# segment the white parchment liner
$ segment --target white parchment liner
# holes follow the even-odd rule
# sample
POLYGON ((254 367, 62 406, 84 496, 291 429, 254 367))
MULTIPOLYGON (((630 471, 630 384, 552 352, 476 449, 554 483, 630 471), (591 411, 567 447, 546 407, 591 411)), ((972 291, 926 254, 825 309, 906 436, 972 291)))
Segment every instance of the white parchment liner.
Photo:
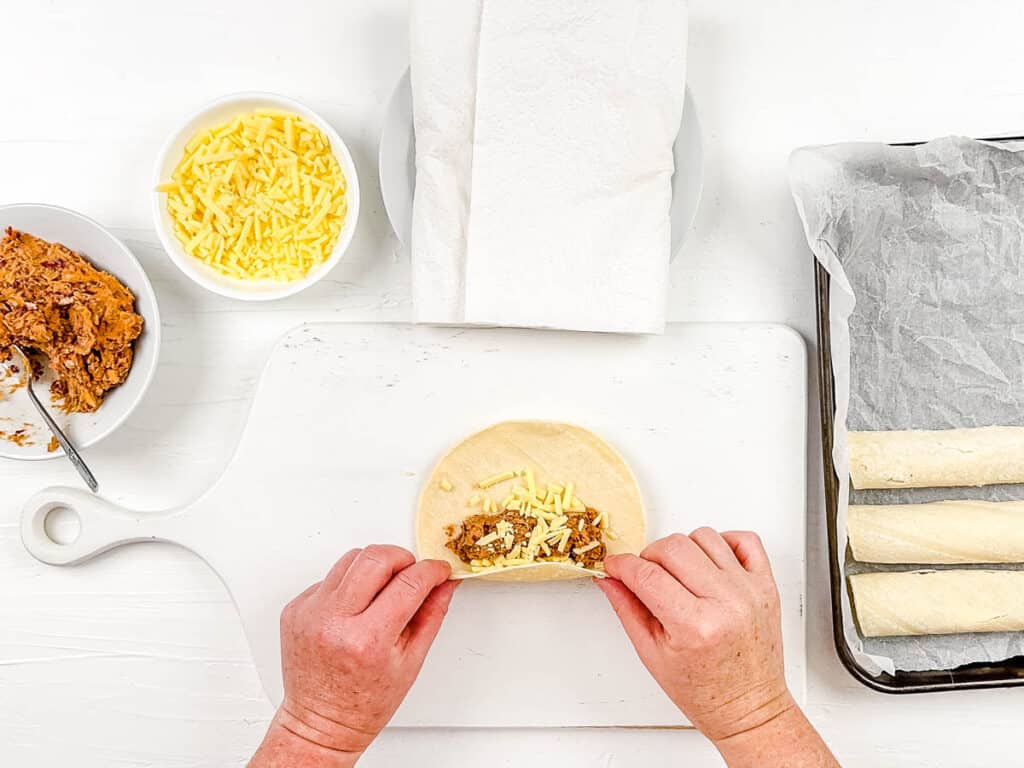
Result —
MULTIPOLYGON (((829 318, 836 404, 833 458, 840 481, 837 540, 847 573, 898 568, 855 563, 847 554, 846 513, 851 496, 848 475, 847 429, 936 429, 1024 423, 1024 154, 1019 143, 992 144, 960 138, 944 138, 913 148, 876 144, 850 144, 799 149, 790 157, 790 184, 810 248, 831 277, 829 318)), ((860 664, 870 671, 946 669, 977 661, 994 662, 1024 653, 1024 633, 963 634, 935 637, 861 639, 856 629, 847 590, 842 592, 845 637, 860 664)), ((904 489, 893 491, 853 491, 852 500, 861 503, 915 503, 955 497, 994 500, 1024 499, 1024 485, 963 489, 904 489)))

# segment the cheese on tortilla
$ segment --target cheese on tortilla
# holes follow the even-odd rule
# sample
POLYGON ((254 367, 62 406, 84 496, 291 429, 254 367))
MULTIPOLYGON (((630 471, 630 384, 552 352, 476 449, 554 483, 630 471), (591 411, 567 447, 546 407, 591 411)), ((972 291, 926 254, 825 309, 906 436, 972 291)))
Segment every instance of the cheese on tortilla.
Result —
MULTIPOLYGON (((604 536, 608 554, 639 553, 646 543, 646 520, 641 494, 636 480, 628 465, 608 444, 588 430, 564 422, 518 421, 497 424, 464 440, 441 460, 423 488, 416 520, 418 556, 450 562, 454 578, 479 577, 500 580, 533 581, 604 575, 572 564, 567 548, 571 532, 565 512, 583 512, 587 505, 601 513, 604 525, 610 517, 615 523, 615 532, 606 527, 604 536), (439 489, 439 479, 446 476, 456 487, 475 488, 511 485, 512 503, 519 502, 521 511, 526 504, 539 520, 526 549, 559 559, 554 562, 530 562, 521 551, 518 558, 505 557, 503 567, 494 568, 493 558, 467 564, 446 546, 451 533, 467 518, 466 505, 439 489), (575 495, 582 487, 587 504, 575 495), (559 488, 559 481, 572 479, 559 488), (553 501, 545 502, 550 491, 553 501)), ((491 498, 486 498, 483 512, 502 512, 491 498)))

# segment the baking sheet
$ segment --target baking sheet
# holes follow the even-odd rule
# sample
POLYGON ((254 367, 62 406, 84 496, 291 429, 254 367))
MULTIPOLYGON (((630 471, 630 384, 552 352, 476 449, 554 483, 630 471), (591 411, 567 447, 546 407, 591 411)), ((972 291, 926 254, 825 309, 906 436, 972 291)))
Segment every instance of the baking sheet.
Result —
MULTIPOLYGON (((832 278, 829 316, 836 395, 834 459, 839 478, 838 545, 846 552, 845 516, 848 503, 911 503, 953 498, 996 500, 1024 499, 1024 485, 977 488, 850 491, 845 430, 935 429, 1024 423, 1024 156, 1021 143, 991 144, 952 136, 915 147, 894 147, 878 144, 850 144, 798 149, 790 160, 790 182, 810 247, 832 278)), ((848 594, 842 594, 845 638, 859 661, 869 671, 944 669, 978 661, 996 662, 1024 652, 1024 633, 967 634, 938 637, 861 639, 855 630, 848 594)), ((856 563, 846 555, 846 573, 894 568, 856 563)))

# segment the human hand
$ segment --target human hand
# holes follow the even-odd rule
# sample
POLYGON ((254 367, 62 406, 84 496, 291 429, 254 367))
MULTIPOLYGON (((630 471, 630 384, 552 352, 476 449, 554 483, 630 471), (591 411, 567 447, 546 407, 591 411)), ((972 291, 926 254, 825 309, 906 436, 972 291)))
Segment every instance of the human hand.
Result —
POLYGON ((765 551, 757 535, 745 531, 720 534, 709 528, 700 528, 688 536, 676 534, 652 543, 638 556, 622 555, 606 558, 605 569, 610 578, 596 582, 609 600, 646 667, 668 695, 694 725, 716 742, 759 727, 795 707, 784 678, 779 598, 765 551))
POLYGON ((306 590, 285 607, 281 617, 281 642, 285 697, 266 738, 250 765, 353 765, 394 714, 413 683, 446 613, 457 582, 448 581, 451 571, 449 564, 434 560, 416 562, 412 554, 398 547, 376 545, 346 553, 321 582, 306 590))

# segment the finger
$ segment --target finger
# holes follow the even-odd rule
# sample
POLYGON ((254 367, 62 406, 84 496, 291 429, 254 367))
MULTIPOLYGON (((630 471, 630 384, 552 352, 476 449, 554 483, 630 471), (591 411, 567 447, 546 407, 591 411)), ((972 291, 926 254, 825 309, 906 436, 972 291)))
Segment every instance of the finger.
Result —
POLYGON ((363 612, 372 602, 378 593, 390 582, 394 575, 416 562, 414 556, 405 549, 388 545, 371 545, 360 552, 350 566, 334 593, 337 597, 339 610, 346 615, 355 615, 363 612))
POLYGON ((290 604, 298 604, 317 591, 321 588, 324 582, 322 581, 311 585, 293 599, 290 604))
POLYGON ((698 597, 708 597, 718 594, 721 590, 722 575, 720 570, 694 541, 682 534, 674 534, 651 544, 641 553, 641 557, 658 564, 688 590, 698 597))
POLYGON ((735 554, 738 561, 747 572, 771 575, 770 561, 760 538, 757 534, 749 531, 730 531, 722 533, 722 537, 729 545, 735 554))
POLYGON ((607 557, 605 561, 605 570, 608 575, 624 584, 648 609, 664 626, 674 625, 681 612, 693 610, 696 605, 695 597, 682 584, 655 562, 630 554, 607 557))
POLYGON ((433 589, 409 623, 404 633, 406 645, 410 652, 422 659, 430 648, 438 633, 449 608, 454 593, 461 581, 447 580, 433 589))
POLYGON ((660 623, 643 603, 621 582, 612 578, 594 579, 597 586, 607 598, 634 647, 642 658, 646 657, 653 645, 658 632, 664 631, 660 623))
POLYGON ((348 552, 339 559, 331 569, 322 583, 325 592, 333 592, 340 584, 350 567, 362 550, 360 549, 355 549, 348 552))
POLYGON ((709 527, 701 527, 692 532, 689 538, 696 543, 716 566, 723 570, 732 571, 743 571, 742 567, 731 547, 718 532, 709 527))
POLYGON ((425 560, 414 564, 398 572, 383 589, 366 611, 365 615, 374 622, 388 637, 397 638, 415 616, 434 589, 448 580, 451 574, 451 566, 446 562, 435 560, 425 560))
POLYGON ((280 620, 282 627, 289 622, 294 613, 308 597, 317 591, 324 582, 318 582, 306 588, 302 593, 301 593, 291 600, 282 610, 280 620))

